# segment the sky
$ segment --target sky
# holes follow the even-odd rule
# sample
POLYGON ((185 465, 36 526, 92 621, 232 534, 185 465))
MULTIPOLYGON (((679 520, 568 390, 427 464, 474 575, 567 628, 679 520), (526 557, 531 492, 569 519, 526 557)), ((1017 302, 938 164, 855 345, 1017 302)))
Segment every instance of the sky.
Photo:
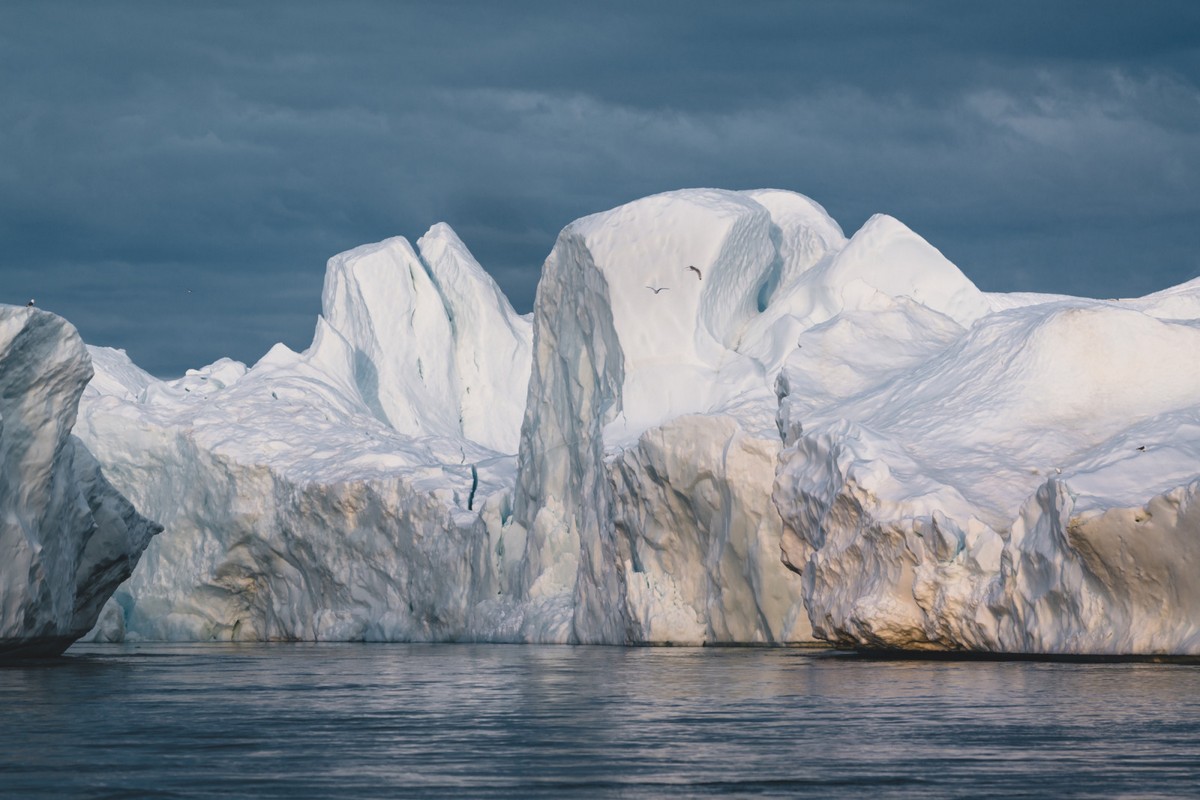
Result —
POLYGON ((1141 295, 1200 276, 1200 4, 1192 2, 654 2, 341 2, 335 3, 31 2, 0 2, 0 303, 36 303, 71 320, 89 344, 124 348, 142 368, 167 378, 227 356, 252 364, 278 340, 300 351, 311 341, 327 258, 355 246, 401 234, 414 241, 439 220, 453 227, 522 313, 532 309, 540 267, 561 228, 576 218, 653 193, 688 187, 789 188, 819 201, 850 235, 875 212, 892 214, 923 235, 984 290, 1057 292, 1099 297, 1141 295))

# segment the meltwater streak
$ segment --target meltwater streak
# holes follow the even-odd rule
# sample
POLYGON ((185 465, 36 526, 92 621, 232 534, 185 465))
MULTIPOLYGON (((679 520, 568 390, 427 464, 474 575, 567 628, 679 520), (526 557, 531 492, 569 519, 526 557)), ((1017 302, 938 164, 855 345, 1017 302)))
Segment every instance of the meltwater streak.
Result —
POLYGON ((1200 792, 1200 667, 1180 664, 881 661, 786 649, 700 649, 443 645, 149 645, 76 645, 64 658, 0 668, 0 795, 7 797, 328 797, 490 797, 779 795, 964 796, 1189 796, 1200 792))

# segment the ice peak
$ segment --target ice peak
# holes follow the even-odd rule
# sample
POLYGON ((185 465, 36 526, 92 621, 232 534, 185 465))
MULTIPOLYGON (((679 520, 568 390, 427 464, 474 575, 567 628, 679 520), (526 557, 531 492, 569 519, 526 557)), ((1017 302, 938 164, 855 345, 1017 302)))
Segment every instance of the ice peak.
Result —
POLYGON ((351 373, 366 406, 380 419, 400 433, 470 438, 494 449, 516 451, 522 392, 505 388, 511 380, 521 387, 528 372, 530 324, 516 315, 503 293, 449 226, 439 222, 418 241, 416 249, 401 236, 341 253, 329 259, 322 302, 327 331, 319 330, 313 346, 323 345, 320 362, 340 357, 352 360, 342 371, 351 373))
POLYGON ((991 310, 984 296, 966 276, 936 248, 895 218, 884 214, 876 214, 870 218, 837 255, 826 272, 826 283, 832 287, 844 288, 857 280, 887 295, 894 297, 907 296, 968 326, 991 310))

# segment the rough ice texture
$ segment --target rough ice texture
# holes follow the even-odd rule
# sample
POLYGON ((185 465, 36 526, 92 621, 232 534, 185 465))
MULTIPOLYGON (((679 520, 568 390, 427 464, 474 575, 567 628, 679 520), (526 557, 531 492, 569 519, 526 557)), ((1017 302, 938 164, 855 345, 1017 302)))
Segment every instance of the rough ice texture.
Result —
MULTIPOLYGON (((948 322, 897 310, 813 328, 780 379, 781 423, 788 437, 774 496, 785 523, 784 558, 802 574, 816 634, 842 644, 868 647, 1074 654, 1200 653, 1200 576, 1195 569, 1200 552, 1200 363, 1200 322, 1150 317, 1162 301, 1153 296, 1124 304, 1074 299, 1019 305, 978 320, 970 330, 956 333, 948 322), (848 336, 870 347, 882 358, 839 365, 848 336), (838 392, 830 393, 826 376, 836 371, 847 378, 838 392)), ((1171 307, 1195 310, 1176 292, 1171 307)))
POLYGON ((151 538, 161 528, 141 516, 103 477, 99 464, 71 433, 81 394, 92 373, 86 350, 74 328, 57 316, 36 309, 0 306, 0 554, 0 657, 58 654, 94 626, 106 601, 131 572, 151 538))
POLYGON ((769 490, 781 445, 776 435, 749 432, 731 415, 687 415, 645 432, 635 445, 615 455, 610 466, 614 488, 614 533, 625 576, 626 606, 634 640, 652 642, 802 642, 812 640, 811 628, 800 598, 797 577, 780 568, 781 519, 770 501, 769 490))
POLYGON ((1137 299, 1100 301, 1049 295, 982 293, 931 244, 890 216, 876 215, 849 239, 817 203, 791 192, 690 190, 650 197, 576 221, 563 230, 545 264, 532 320, 519 317, 450 229, 439 224, 416 244, 390 239, 330 259, 314 343, 299 355, 279 345, 251 369, 227 359, 168 383, 143 373, 118 351, 96 350, 97 376, 85 396, 80 429, 114 484, 167 526, 103 617, 95 635, 182 639, 412 639, 614 643, 794 642, 817 638, 860 647, 1054 653, 1199 653, 1200 559, 1200 280, 1137 299))

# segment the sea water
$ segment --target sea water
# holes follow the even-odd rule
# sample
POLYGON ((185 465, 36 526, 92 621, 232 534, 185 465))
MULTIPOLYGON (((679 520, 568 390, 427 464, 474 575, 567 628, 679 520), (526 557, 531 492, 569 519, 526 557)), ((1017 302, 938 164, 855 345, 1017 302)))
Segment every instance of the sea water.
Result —
POLYGON ((62 658, 0 668, 0 795, 7 797, 555 797, 822 796, 1184 797, 1200 795, 1200 667, 1193 664, 895 661, 793 649, 695 649, 458 645, 189 645, 76 645, 62 658))

